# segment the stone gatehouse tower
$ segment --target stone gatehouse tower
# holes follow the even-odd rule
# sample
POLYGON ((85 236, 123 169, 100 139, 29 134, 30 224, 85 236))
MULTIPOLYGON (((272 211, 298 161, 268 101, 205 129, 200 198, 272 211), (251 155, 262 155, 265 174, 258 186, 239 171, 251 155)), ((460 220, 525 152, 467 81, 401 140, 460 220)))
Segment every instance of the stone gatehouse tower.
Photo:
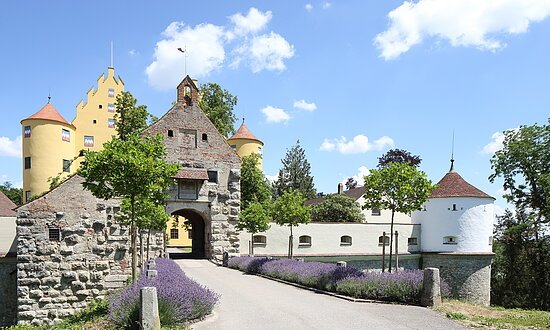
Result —
POLYGON ((167 213, 185 218, 192 237, 192 257, 221 260, 223 252, 239 253, 239 237, 234 227, 237 221, 240 208, 240 159, 206 115, 198 106, 199 92, 197 87, 190 77, 186 76, 177 88, 177 100, 174 106, 155 123, 145 130, 144 135, 163 135, 168 162, 179 164, 181 168, 175 177, 177 183, 171 187, 167 201, 167 213))

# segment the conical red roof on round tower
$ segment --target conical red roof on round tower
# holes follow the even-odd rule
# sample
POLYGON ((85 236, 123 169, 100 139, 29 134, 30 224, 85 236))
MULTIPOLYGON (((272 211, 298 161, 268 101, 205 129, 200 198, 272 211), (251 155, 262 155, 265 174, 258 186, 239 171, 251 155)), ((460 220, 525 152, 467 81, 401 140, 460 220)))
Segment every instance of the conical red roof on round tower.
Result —
POLYGON ((254 140, 259 142, 263 144, 263 142, 253 135, 244 122, 242 124, 233 136, 228 139, 228 140, 239 139, 245 139, 254 140))
POLYGON ((495 198, 487 194, 465 181, 458 173, 451 169, 437 184, 437 188, 432 191, 430 198, 464 197, 468 197, 487 198, 495 199, 495 198))
POLYGON ((47 120, 63 123, 68 125, 72 125, 55 109, 55 107, 49 102, 45 105, 37 112, 24 120, 34 119, 38 119, 47 120))

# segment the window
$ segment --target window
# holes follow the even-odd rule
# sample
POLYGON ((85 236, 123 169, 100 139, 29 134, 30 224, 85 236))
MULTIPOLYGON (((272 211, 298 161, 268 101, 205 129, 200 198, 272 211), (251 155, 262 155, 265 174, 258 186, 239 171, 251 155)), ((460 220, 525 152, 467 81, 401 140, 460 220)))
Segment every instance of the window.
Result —
POLYGON ((179 180, 178 185, 178 193, 179 199, 197 199, 198 195, 197 183, 196 181, 186 180, 179 180))
POLYGON ((69 142, 70 142, 70 131, 66 129, 62 129, 62 141, 69 142))
POLYGON ((491 236, 493 235, 489 236, 489 242, 488 243, 489 245, 493 245, 493 236, 491 236))
POLYGON ((50 227, 48 232, 48 236, 50 241, 60 241, 61 236, 60 233, 60 229, 55 227, 50 227))
POLYGON ((456 204, 452 204, 452 211, 457 211, 457 205, 456 204))
POLYGON ((445 236, 443 239, 443 244, 455 245, 457 244, 457 240, 456 236, 445 236))
POLYGON ((172 228, 170 231, 170 239, 179 239, 179 229, 177 228, 172 228))
POLYGON ((263 152, 263 148, 262 147, 258 147, 258 153, 261 155, 263 152))
POLYGON ((262 235, 254 235, 253 238, 253 244, 256 245, 263 245, 265 246, 267 242, 267 240, 266 236, 262 235))
POLYGON ((417 237, 409 237, 408 240, 408 245, 418 245, 418 242, 417 237))
POLYGON ((114 104, 110 104, 109 102, 108 107, 108 112, 115 112, 115 106, 114 104))
POLYGON ((30 169, 31 167, 31 157, 25 157, 24 160, 24 169, 30 169))
POLYGON ((97 108, 102 109, 102 105, 101 104, 97 106, 99 107, 97 108))
POLYGON ((184 96, 191 97, 191 89, 189 85, 185 85, 187 86, 184 86, 184 96))
POLYGON ((31 198, 31 191, 25 191, 25 202, 29 202, 31 198))
POLYGON ((24 137, 26 138, 30 138, 31 136, 31 126, 25 126, 24 129, 24 137))
POLYGON ((94 119, 93 122, 93 124, 97 124, 97 120, 94 119))
POLYGON ((69 160, 63 159, 62 164, 62 168, 63 172, 70 172, 71 161, 69 160))
POLYGON ((108 97, 113 97, 115 96, 115 92, 114 88, 109 88, 108 91, 108 97))
POLYGON ((237 147, 236 145, 230 145, 231 148, 235 150, 237 147))
POLYGON ((108 127, 111 128, 115 128, 115 120, 113 118, 109 118, 108 121, 108 127))
POLYGON ((208 182, 213 183, 218 183, 218 172, 216 171, 209 171, 211 170, 207 171, 208 177, 208 182))
POLYGON ((207 142, 208 141, 208 137, 206 133, 203 133, 202 136, 202 140, 203 142, 207 142))
POLYGON ((352 237, 350 236, 344 235, 346 236, 341 236, 340 241, 340 242, 341 247, 342 245, 347 246, 352 245, 352 237))
POLYGON ((93 147, 94 145, 94 137, 92 136, 84 136, 84 146, 87 147, 93 147))
POLYGON ((371 214, 373 216, 380 216, 381 214, 381 210, 379 209, 372 209, 371 214))
POLYGON ((168 137, 174 137, 174 133, 173 130, 168 130, 167 135, 168 133, 168 137))
POLYGON ((306 235, 303 235, 299 237, 299 246, 311 246, 312 242, 311 237, 306 235))
POLYGON ((387 236, 379 236, 378 244, 380 245, 384 245, 388 246, 389 244, 389 236, 385 235, 387 236))

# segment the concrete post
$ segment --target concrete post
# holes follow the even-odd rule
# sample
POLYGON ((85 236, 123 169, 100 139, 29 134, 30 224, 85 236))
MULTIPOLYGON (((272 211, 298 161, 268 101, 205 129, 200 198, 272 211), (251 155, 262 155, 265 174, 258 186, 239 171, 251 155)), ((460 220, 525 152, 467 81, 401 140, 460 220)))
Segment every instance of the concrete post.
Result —
POLYGON ((159 313, 158 309, 158 305, 157 292, 155 287, 143 287, 140 291, 140 298, 141 302, 140 309, 140 321, 141 329, 146 330, 159 330, 161 329, 159 313))
POLYGON ((156 270, 151 269, 147 270, 146 274, 147 278, 156 278, 158 275, 158 271, 156 270))
POLYGON ((347 262, 343 261, 338 261, 336 264, 337 266, 345 268, 347 267, 347 262))
POLYGON ((441 304, 441 297, 440 282, 439 269, 435 268, 424 268, 423 286, 423 290, 421 300, 421 305, 428 307, 435 307, 441 304))

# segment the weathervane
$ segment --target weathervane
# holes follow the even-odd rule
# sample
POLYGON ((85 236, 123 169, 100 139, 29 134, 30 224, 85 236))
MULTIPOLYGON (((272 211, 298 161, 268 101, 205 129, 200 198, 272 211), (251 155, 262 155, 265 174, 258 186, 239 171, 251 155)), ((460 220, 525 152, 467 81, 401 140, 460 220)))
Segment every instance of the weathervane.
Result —
POLYGON ((452 137, 452 146, 451 161, 451 165, 449 173, 454 171, 454 145, 455 137, 454 130, 453 128, 452 137))
POLYGON ((181 47, 177 48, 178 50, 184 54, 184 75, 187 76, 186 65, 187 58, 188 54, 186 47, 186 44, 183 49, 181 47))

